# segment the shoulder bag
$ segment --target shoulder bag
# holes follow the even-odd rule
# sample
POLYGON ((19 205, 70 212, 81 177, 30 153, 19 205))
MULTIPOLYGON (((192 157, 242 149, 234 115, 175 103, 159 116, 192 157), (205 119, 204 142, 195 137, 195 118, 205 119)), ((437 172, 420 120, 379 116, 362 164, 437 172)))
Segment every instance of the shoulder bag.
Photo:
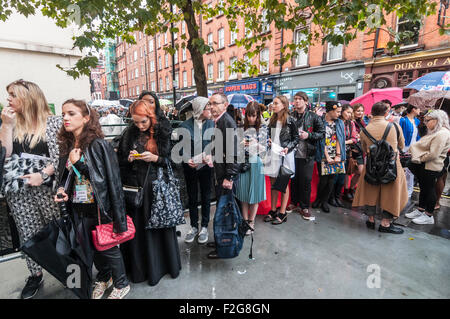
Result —
POLYGON ((147 185, 147 182, 150 169, 150 165, 149 163, 144 183, 144 187, 131 186, 127 185, 123 185, 123 189, 125 200, 125 202, 134 207, 134 208, 138 208, 142 207, 143 203, 144 191, 145 185, 147 185))
POLYGON ((186 223, 182 204, 180 196, 180 189, 179 180, 174 175, 169 160, 166 159, 167 165, 168 178, 167 181, 163 178, 163 167, 158 167, 157 179, 152 182, 153 197, 150 217, 146 227, 146 229, 154 229, 174 227, 186 223))

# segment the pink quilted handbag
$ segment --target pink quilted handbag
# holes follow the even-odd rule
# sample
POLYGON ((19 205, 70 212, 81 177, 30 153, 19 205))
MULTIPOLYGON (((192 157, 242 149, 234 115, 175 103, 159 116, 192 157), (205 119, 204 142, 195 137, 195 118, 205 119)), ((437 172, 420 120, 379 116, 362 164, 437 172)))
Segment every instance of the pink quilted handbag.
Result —
POLYGON ((135 227, 132 220, 129 216, 126 216, 127 220, 127 231, 119 234, 113 233, 113 223, 101 224, 100 215, 100 211, 98 211, 99 225, 97 225, 95 230, 92 231, 92 235, 93 241, 95 248, 99 251, 104 251, 112 248, 120 244, 133 239, 135 235, 135 227))

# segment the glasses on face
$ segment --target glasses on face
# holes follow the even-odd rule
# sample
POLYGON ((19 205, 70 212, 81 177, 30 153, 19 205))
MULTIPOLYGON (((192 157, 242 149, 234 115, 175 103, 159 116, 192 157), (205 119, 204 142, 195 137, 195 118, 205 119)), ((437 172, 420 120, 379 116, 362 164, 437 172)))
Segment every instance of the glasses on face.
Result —
POLYGON ((424 119, 424 123, 427 123, 433 120, 437 120, 435 118, 431 118, 429 119, 424 119))
POLYGON ((211 111, 211 107, 206 107, 205 106, 204 111, 211 111))
POLYGON ((225 103, 221 102, 209 102, 205 105, 208 107, 209 106, 215 106, 220 105, 225 103))

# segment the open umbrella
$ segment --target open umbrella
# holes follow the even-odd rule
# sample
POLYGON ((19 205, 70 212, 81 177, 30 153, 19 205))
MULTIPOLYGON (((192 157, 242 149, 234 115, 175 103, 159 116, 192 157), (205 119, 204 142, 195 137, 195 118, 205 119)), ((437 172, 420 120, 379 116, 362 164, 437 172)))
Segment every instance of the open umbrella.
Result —
POLYGON ((196 95, 190 95, 182 98, 175 104, 175 108, 180 111, 186 103, 190 102, 191 101, 198 96, 196 95))
POLYGON ((60 219, 55 218, 42 229, 34 236, 22 245, 21 250, 46 270, 65 286, 71 290, 74 294, 83 299, 90 299, 92 291, 92 257, 87 256, 77 240, 76 231, 71 219, 66 213, 60 219))
POLYGON ((439 100, 448 99, 450 100, 450 91, 436 91, 438 90, 426 91, 424 90, 411 95, 408 97, 407 102, 412 105, 416 106, 422 109, 425 109, 434 107, 439 100))
POLYGON ((256 100, 252 97, 252 96, 244 94, 231 94, 227 96, 228 102, 234 106, 236 108, 245 108, 249 102, 254 101, 256 100))
POLYGON ((406 86, 405 88, 415 89, 419 91, 426 90, 450 91, 450 71, 439 71, 437 72, 432 72, 425 75, 415 80, 406 86))
POLYGON ((355 105, 353 104, 359 103, 363 104, 365 114, 369 114, 374 103, 387 99, 391 101, 393 105, 403 102, 403 88, 386 88, 384 89, 372 89, 364 94, 354 99, 350 103, 350 105, 355 105))

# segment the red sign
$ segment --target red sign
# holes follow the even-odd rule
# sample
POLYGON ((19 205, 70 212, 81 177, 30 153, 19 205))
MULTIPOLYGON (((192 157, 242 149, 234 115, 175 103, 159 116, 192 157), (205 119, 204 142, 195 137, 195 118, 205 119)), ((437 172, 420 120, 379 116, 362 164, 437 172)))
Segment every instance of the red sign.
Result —
POLYGON ((257 88, 257 83, 246 83, 248 84, 243 84, 239 85, 231 86, 226 87, 225 90, 227 92, 241 91, 248 90, 256 90, 257 88))

